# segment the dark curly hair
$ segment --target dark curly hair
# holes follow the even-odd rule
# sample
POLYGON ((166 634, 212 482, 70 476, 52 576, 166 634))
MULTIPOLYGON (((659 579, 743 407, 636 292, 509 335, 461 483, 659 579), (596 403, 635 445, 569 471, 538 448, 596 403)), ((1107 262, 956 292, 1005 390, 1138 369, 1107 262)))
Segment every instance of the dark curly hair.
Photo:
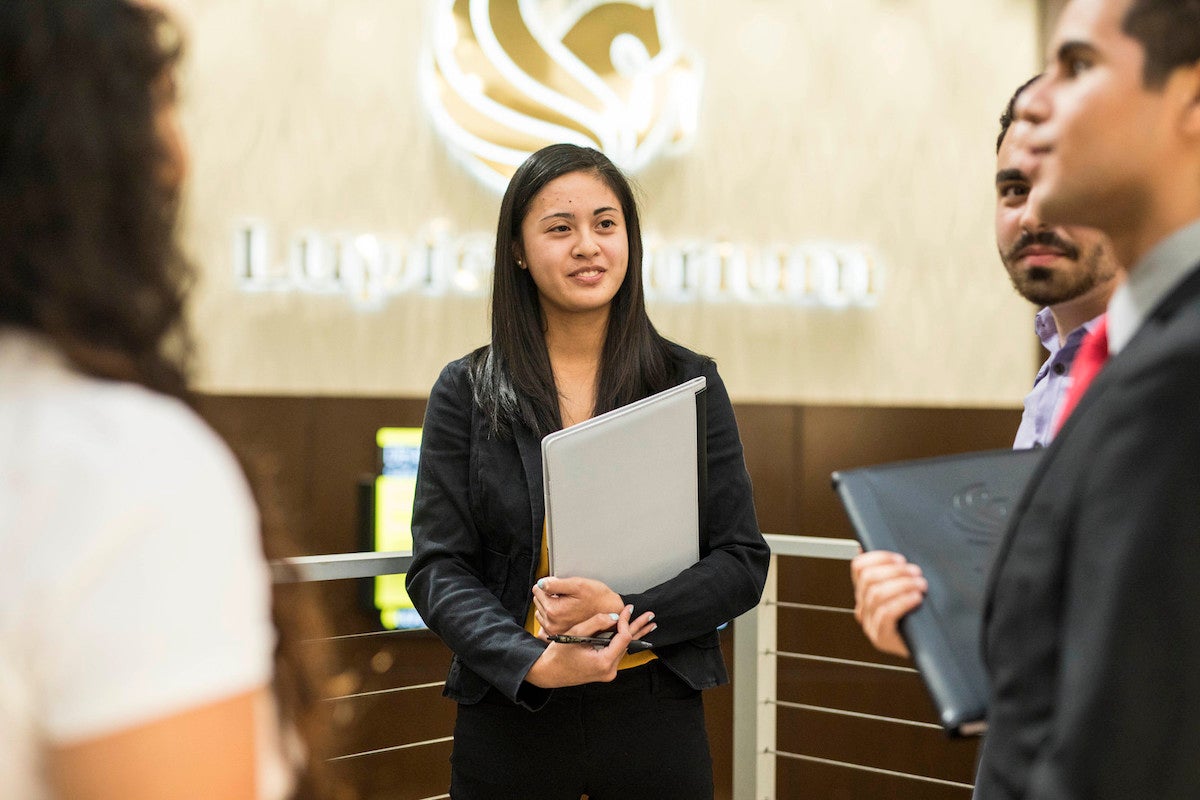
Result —
POLYGON ((1024 90, 1040 78, 1042 74, 1038 74, 1027 80, 1016 89, 1010 98, 1004 111, 999 119, 1000 129, 996 142, 996 151, 999 152, 1009 129, 1015 120, 1016 110, 1016 104, 1024 90))
POLYGON ((164 12, 120 0, 6 0, 0 4, 0 323, 33 329, 49 336, 80 370, 96 376, 130 381, 184 399, 191 346, 181 323, 185 295, 193 272, 175 242, 177 196, 162 176, 170 157, 156 127, 156 112, 169 89, 169 76, 179 57, 181 39, 164 12))

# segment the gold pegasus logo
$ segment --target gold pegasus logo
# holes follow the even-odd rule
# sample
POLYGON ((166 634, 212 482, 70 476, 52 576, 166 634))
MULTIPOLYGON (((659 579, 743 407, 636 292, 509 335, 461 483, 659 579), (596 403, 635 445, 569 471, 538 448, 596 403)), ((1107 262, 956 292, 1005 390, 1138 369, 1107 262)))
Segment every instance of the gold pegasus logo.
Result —
POLYGON ((568 142, 600 149, 625 170, 634 173, 662 153, 680 150, 694 135, 699 101, 700 71, 696 58, 685 53, 672 26, 667 0, 438 0, 433 11, 432 39, 422 61, 422 94, 436 126, 470 170, 486 184, 502 192, 515 169, 531 153, 550 143, 568 142))

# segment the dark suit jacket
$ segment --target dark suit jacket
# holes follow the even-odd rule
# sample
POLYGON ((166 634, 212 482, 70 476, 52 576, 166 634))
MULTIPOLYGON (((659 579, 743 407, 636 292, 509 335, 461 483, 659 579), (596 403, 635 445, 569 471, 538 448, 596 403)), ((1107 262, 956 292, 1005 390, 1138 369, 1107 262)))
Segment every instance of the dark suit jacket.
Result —
MULTIPOLYGON (((478 702, 490 686, 528 707, 539 708, 550 694, 522 680, 547 645, 524 631, 543 531, 544 504, 540 439, 518 422, 511 439, 498 439, 488 432, 488 421, 472 400, 467 357, 448 364, 433 388, 426 413, 413 515, 414 557, 407 579, 409 593, 424 622, 455 652, 443 694, 462 703, 478 702)), ((674 345, 678 383, 703 374, 707 380, 707 476, 706 535, 701 537, 701 560, 678 576, 643 593, 623 596, 636 612, 653 610, 658 629, 646 637, 663 663, 695 689, 710 688, 728 681, 715 628, 757 605, 765 582, 770 552, 758 528, 748 474, 730 401, 713 361, 674 345)))
POLYGON ((976 788, 976 800, 1007 798, 1070 800, 1200 799, 1200 270, 1198 266, 1151 314, 1123 351, 1108 362, 1039 464, 994 561, 984 622, 984 651, 992 689, 989 722, 976 788))

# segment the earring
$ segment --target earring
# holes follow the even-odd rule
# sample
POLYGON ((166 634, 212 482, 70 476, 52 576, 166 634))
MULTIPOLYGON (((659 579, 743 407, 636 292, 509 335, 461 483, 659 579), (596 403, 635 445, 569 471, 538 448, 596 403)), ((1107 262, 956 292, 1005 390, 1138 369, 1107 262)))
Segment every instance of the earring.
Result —
POLYGON ((519 268, 524 269, 525 269, 525 267, 522 260, 520 259, 516 259, 516 263, 519 268))

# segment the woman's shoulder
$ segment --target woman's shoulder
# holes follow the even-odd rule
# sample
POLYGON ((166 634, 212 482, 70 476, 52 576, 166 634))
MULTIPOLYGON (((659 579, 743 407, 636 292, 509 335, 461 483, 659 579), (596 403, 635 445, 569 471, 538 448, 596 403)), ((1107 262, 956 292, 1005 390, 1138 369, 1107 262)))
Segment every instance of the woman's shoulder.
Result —
POLYGON ((709 356, 696 352, 684 346, 670 340, 665 340, 670 357, 678 374, 685 380, 702 375, 716 375, 716 362, 709 356))
POLYGON ((430 392, 430 400, 440 405, 448 403, 454 406, 462 406, 475 405, 475 387, 485 366, 490 346, 483 346, 448 363, 443 367, 430 392))
POLYGON ((87 377, 61 361, 43 360, 20 370, 26 379, 19 387, 0 387, 0 474, 15 476, 8 495, 0 491, 0 507, 6 499, 21 503, 17 513, 25 513, 34 506, 56 509, 55 514, 29 518, 29 526, 50 526, 46 536, 65 552, 75 552, 82 563, 92 551, 101 552, 116 538, 131 548, 135 541, 149 543, 168 534, 180 553, 191 542, 199 549, 236 553, 240 558, 257 551, 257 514, 245 477, 228 446, 191 407, 179 400, 130 383, 87 377))
POLYGON ((484 345, 448 363, 443 367, 439 380, 448 379, 456 381, 469 378, 474 370, 485 361, 491 349, 491 345, 484 345))
POLYGON ((30 446, 12 450, 33 461, 42 455, 61 464, 64 458, 76 468, 85 468, 94 461, 98 473, 109 476, 124 472, 127 477, 156 478, 166 466, 172 474, 230 470, 237 471, 234 460, 224 443, 192 409, 182 401, 127 382, 97 378, 76 371, 44 343, 26 344, 22 359, 4 358, 10 374, 20 373, 22 380, 0 394, 5 423, 19 422, 18 426, 3 426, 7 436, 28 442, 30 446))
POLYGON ((485 345, 447 363, 442 369, 434 385, 435 392, 441 389, 453 388, 457 393, 469 392, 485 367, 490 349, 490 345, 485 345))
POLYGON ((0 462, 26 476, 71 474, 71 485, 104 486, 109 493, 136 493, 144 497, 158 488, 188 486, 198 490, 209 486, 218 498, 227 493, 245 494, 245 483, 235 459, 222 439, 184 402, 124 381, 99 379, 78 372, 44 345, 35 345, 34 349, 25 348, 25 354, 36 353, 36 359, 7 359, 7 377, 17 381, 0 392, 0 442, 7 455, 0 462))

